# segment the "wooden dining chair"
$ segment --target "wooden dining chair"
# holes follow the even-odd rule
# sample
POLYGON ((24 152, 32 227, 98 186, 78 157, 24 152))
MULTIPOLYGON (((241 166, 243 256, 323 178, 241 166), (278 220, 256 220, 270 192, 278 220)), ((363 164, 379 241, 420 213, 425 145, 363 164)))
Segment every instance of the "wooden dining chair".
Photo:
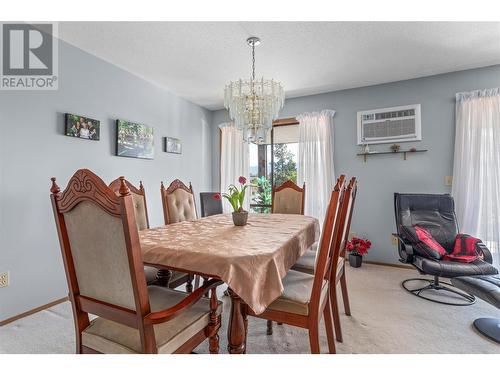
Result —
POLYGON ((248 305, 244 305, 245 313, 252 316, 308 329, 311 350, 313 354, 320 353, 319 332, 319 323, 322 316, 324 317, 328 343, 329 353, 335 353, 335 348, 329 292, 329 261, 332 247, 331 243, 339 231, 338 215, 345 186, 338 180, 336 185, 331 194, 329 203, 318 248, 318 258, 315 276, 291 270, 287 274, 283 280, 284 290, 283 294, 271 303, 262 314, 257 315, 248 305))
POLYGON ((202 287, 189 294, 157 286, 147 286, 145 277, 138 231, 134 211, 134 199, 123 177, 120 178, 119 196, 115 194, 98 176, 86 169, 80 169, 71 178, 66 189, 62 192, 52 177, 51 198, 69 290, 69 297, 72 304, 76 333, 76 353, 190 353, 208 337, 210 353, 218 353, 218 336, 222 307, 216 296, 216 287, 223 282, 215 280, 207 281, 202 287), (212 294, 209 299, 203 297, 209 290, 212 294), (96 315, 95 319, 89 320, 89 314, 96 315))
POLYGON ((166 190, 162 180, 161 185, 161 196, 162 200, 165 224, 166 225, 188 220, 195 220, 198 218, 196 210, 194 193, 191 182, 188 187, 181 181, 178 179, 174 179, 166 190))
MULTIPOLYGON (((191 220, 196 220, 198 217, 196 209, 194 191, 190 182, 188 188, 183 182, 178 179, 174 179, 166 189, 162 180, 160 189, 164 216, 165 225, 191 220)), ((199 287, 200 277, 186 274, 186 291, 191 292, 193 288, 193 280, 195 280, 195 288, 199 287)), ((183 282, 179 284, 175 283, 173 285, 181 286, 183 282)))
POLYGON ((305 190, 305 184, 304 182, 302 189, 291 180, 287 180, 281 185, 277 187, 273 187, 272 194, 272 206, 271 211, 272 213, 291 214, 304 214, 305 190))
MULTIPOLYGON (((332 310, 337 341, 342 342, 343 341, 341 329, 336 286, 340 283, 345 314, 349 316, 351 315, 345 270, 346 256, 345 252, 350 230, 352 216, 357 190, 357 181, 355 177, 352 177, 346 189, 345 189, 339 216, 339 224, 342 229, 341 235, 336 238, 336 241, 332 242, 331 273, 332 278, 330 281, 330 301, 332 304, 332 310)), ((316 253, 313 247, 313 251, 309 251, 299 259, 291 269, 313 275, 315 271, 316 253)))
MULTIPOLYGON (((145 266, 144 269, 145 274, 148 285, 154 284, 164 286, 168 286, 173 289, 188 282, 191 277, 188 274, 177 271, 172 271, 163 269, 159 269, 149 266, 145 266)), ((133 199, 134 211, 138 231, 150 228, 147 207, 145 190, 141 180, 138 188, 127 180, 123 180, 129 189, 133 199)), ((121 179, 117 178, 109 184, 109 188, 113 190, 118 196, 121 183, 121 179)))

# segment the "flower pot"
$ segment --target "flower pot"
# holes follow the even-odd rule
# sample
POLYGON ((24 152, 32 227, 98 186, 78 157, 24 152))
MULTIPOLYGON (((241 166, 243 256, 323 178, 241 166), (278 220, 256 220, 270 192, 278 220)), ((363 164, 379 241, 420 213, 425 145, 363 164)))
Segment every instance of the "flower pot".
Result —
POLYGON ((351 254, 353 253, 349 254, 349 263, 351 267, 357 268, 361 267, 362 263, 362 256, 358 254, 351 254))
POLYGON ((232 214, 233 222, 235 226, 243 226, 247 224, 248 214, 248 212, 247 211, 244 211, 240 212, 233 212, 232 214))

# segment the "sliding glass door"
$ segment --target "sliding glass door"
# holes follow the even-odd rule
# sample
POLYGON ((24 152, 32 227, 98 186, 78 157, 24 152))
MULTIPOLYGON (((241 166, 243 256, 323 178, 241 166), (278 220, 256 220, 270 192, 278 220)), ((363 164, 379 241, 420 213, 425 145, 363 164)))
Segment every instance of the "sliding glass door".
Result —
POLYGON ((296 183, 297 179, 298 130, 297 125, 274 126, 265 143, 261 145, 250 144, 250 159, 249 166, 250 170, 251 194, 251 202, 250 207, 252 212, 263 213, 268 213, 271 211, 272 199, 272 187, 280 185, 286 181, 291 180, 296 183))

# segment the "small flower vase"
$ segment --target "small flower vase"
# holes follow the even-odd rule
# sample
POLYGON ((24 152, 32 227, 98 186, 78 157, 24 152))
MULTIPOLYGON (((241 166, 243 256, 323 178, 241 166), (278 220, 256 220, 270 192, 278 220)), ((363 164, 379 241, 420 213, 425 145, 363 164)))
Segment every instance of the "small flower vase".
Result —
POLYGON ((248 212, 246 211, 243 211, 239 212, 233 212, 232 214, 233 222, 235 226, 243 226, 247 224, 248 216, 248 212))
POLYGON ((357 268, 361 267, 362 263, 362 256, 358 254, 350 253, 349 256, 349 263, 351 267, 357 268))

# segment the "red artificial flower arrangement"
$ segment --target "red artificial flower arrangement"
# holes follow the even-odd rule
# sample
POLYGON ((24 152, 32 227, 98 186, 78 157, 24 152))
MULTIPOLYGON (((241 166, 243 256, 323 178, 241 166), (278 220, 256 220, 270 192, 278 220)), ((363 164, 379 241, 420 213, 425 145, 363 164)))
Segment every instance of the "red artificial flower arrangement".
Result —
POLYGON ((366 254, 371 247, 371 241, 370 241, 366 239, 362 239, 355 237, 354 237, 349 241, 347 243, 346 250, 351 254, 358 255, 362 256, 366 254))

